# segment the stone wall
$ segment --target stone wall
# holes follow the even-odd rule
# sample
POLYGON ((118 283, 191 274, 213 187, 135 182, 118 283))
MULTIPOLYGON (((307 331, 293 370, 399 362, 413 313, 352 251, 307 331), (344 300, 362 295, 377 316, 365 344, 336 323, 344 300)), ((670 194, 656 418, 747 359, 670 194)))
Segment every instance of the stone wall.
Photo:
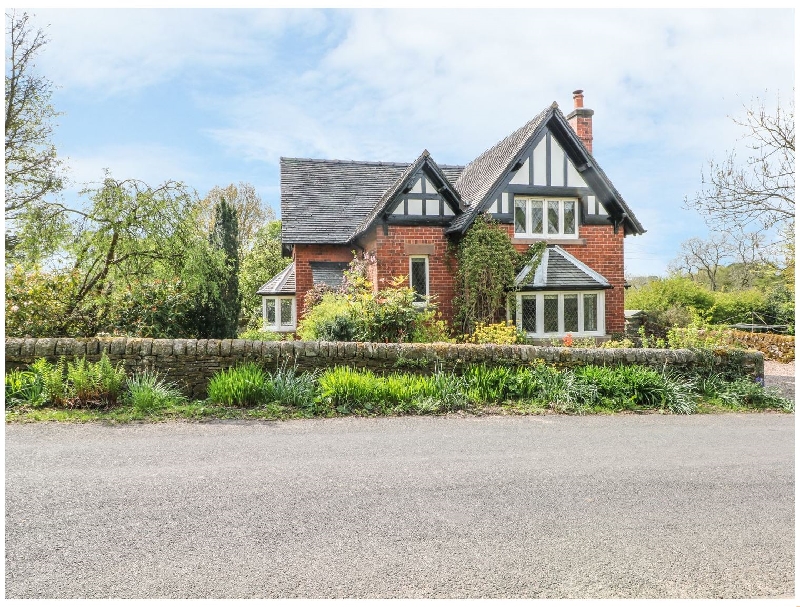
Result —
MULTIPOLYGON (((378 371, 411 371, 424 373, 439 369, 458 371, 471 364, 523 366, 539 360, 565 367, 591 364, 609 366, 631 364, 645 365, 660 370, 666 367, 687 371, 698 364, 697 354, 689 350, 627 349, 590 349, 519 345, 511 346, 464 344, 400 344, 290 341, 282 342, 267 342, 242 340, 120 338, 7 338, 5 360, 7 369, 21 368, 41 357, 54 362, 62 356, 68 360, 83 356, 92 361, 99 360, 102 352, 106 352, 113 363, 123 362, 128 372, 149 368, 160 372, 183 387, 189 396, 204 398, 208 380, 217 371, 244 361, 255 361, 268 370, 274 370, 284 365, 295 366, 304 371, 344 365, 378 371)), ((736 365, 742 374, 757 379, 763 379, 763 354, 756 352, 748 352, 734 358, 722 354, 716 355, 714 363, 721 366, 736 365)))

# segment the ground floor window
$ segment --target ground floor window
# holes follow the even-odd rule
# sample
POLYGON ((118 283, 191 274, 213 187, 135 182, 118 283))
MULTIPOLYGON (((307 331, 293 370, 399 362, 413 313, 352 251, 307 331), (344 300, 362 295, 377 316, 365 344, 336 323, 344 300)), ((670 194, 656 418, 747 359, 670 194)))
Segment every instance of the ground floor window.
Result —
POLYGON ((424 306, 427 300, 429 293, 429 281, 428 256, 411 256, 409 260, 409 285, 415 292, 415 299, 414 304, 420 306, 424 306))
POLYGON ((296 327, 296 297, 285 297, 263 296, 262 301, 263 331, 286 332, 293 332, 296 327))
POLYGON ((533 292, 517 294, 516 325, 530 337, 559 337, 567 334, 596 336, 605 334, 604 319, 604 291, 592 291, 590 292, 533 292))

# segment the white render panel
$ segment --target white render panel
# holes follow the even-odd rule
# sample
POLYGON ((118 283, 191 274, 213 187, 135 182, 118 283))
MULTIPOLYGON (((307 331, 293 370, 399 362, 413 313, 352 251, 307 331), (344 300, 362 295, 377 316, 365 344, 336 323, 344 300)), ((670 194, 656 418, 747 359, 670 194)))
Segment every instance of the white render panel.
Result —
POLYGON ((529 185, 529 158, 526 159, 522 166, 515 174, 510 183, 515 184, 529 185))
POLYGON ((533 155, 534 185, 547 185, 546 176, 546 138, 543 137, 534 150, 533 155))
POLYGON ((587 187, 585 182, 580 174, 574 166, 571 160, 567 159, 567 185, 571 187, 587 187))
POLYGON ((453 210, 450 207, 447 203, 443 203, 443 214, 446 216, 453 216, 454 214, 453 210))
POLYGON ((563 150, 557 142, 551 136, 551 157, 550 161, 551 171, 551 186, 564 186, 564 154, 563 150))
POLYGON ((598 214, 607 215, 608 215, 607 211, 602 203, 598 201, 597 203, 598 207, 598 214))
POLYGON ((597 212, 596 197, 590 194, 587 198, 587 213, 594 216, 597 212))
POLYGON ((408 215, 422 215, 422 199, 408 199, 408 215))
POLYGON ((404 205, 402 201, 400 203, 392 213, 392 215, 403 215, 405 214, 404 209, 404 205))
POLYGON ((432 193, 436 193, 437 189, 431 181, 426 178, 425 183, 426 193, 430 194, 432 193))
POLYGON ((422 193, 422 186, 421 179, 418 179, 410 191, 414 193, 422 193))
POLYGON ((502 209, 499 211, 502 213, 510 213, 512 212, 510 208, 509 198, 509 194, 507 192, 503 192, 505 193, 502 193, 502 209))

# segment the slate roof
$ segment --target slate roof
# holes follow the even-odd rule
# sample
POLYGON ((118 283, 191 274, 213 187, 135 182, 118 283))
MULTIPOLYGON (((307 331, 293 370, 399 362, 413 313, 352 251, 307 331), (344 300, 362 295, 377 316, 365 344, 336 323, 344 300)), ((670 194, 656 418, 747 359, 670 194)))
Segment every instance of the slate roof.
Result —
POLYGON ((626 226, 636 233, 644 233, 644 229, 619 193, 569 124, 555 102, 530 121, 484 152, 466 166, 437 165, 426 150, 413 163, 372 162, 281 158, 281 197, 282 241, 287 244, 302 243, 319 243, 342 244, 349 243, 370 227, 385 207, 400 190, 415 171, 426 162, 449 182, 455 195, 467 209, 455 217, 447 230, 448 234, 462 232, 469 226, 533 137, 548 124, 568 138, 594 169, 601 188, 606 188, 626 217, 626 226))
POLYGON ((520 291, 541 290, 582 290, 605 289, 611 288, 611 284, 601 275, 557 245, 546 247, 543 253, 541 261, 534 273, 530 262, 518 275, 515 280, 516 289, 520 291))
POLYGON ((309 262, 312 272, 312 278, 313 284, 323 283, 332 288, 338 288, 342 283, 344 278, 343 273, 349 267, 349 262, 309 262))
POLYGON ((295 285, 295 263, 293 262, 257 290, 255 294, 262 295, 295 295, 296 286, 295 285))
MULTIPOLYGON (((358 228, 376 208, 386 192, 396 184, 413 163, 370 162, 295 158, 281 158, 281 197, 282 241, 289 244, 298 243, 349 243, 358 228)), ((464 168, 460 166, 439 165, 442 172, 452 184, 464 168)))

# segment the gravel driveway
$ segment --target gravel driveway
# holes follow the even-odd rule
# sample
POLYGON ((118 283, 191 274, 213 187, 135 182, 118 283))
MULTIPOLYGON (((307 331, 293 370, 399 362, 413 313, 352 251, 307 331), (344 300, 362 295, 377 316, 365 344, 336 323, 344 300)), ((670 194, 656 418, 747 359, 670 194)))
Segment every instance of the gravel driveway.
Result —
POLYGON ((794 400, 795 396, 795 367, 794 363, 785 364, 774 361, 764 361, 765 387, 778 387, 784 397, 794 400))
POLYGON ((133 598, 372 597, 687 598, 792 597, 794 592, 794 415, 781 414, 727 414, 683 417, 663 415, 401 418, 309 420, 274 423, 183 423, 108 425, 17 424, 6 426, 6 598, 133 598))

